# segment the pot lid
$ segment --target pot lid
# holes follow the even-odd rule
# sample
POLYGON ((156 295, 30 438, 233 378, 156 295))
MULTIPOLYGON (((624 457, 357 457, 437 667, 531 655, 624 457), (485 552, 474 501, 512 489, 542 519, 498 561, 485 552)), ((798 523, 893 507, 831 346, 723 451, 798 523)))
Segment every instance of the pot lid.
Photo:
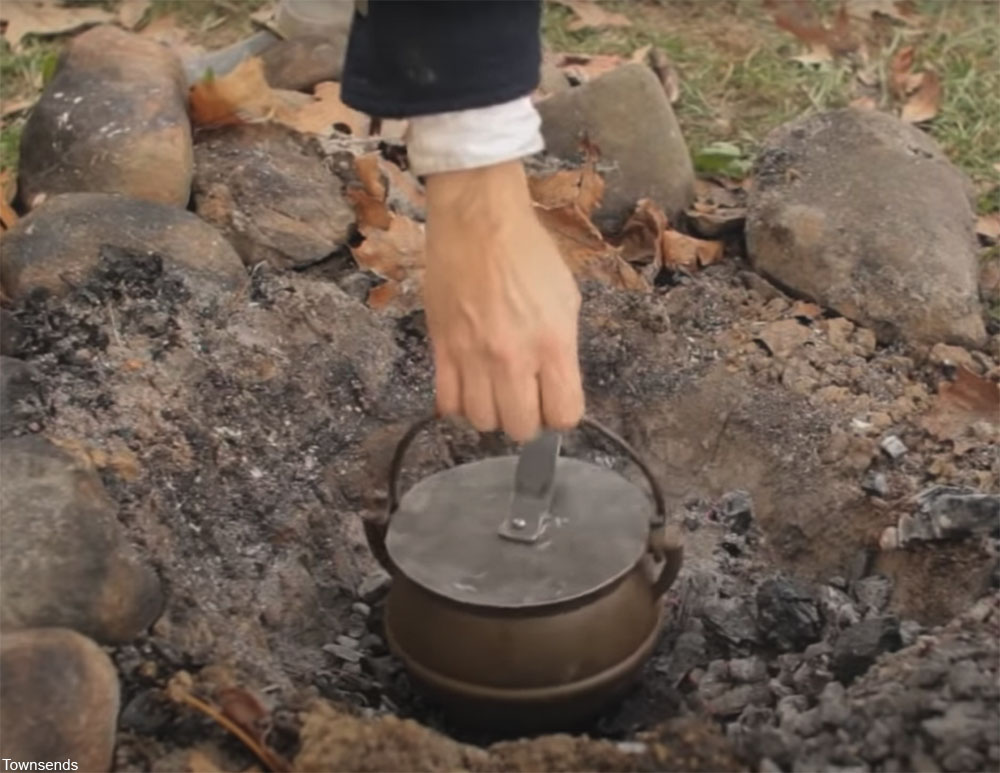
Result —
POLYGON ((517 456, 505 456, 462 465, 424 478, 404 495, 389 525, 385 546, 395 567, 410 580, 435 593, 458 602, 501 608, 519 608, 557 603, 585 596, 628 573, 645 553, 654 507, 643 490, 613 471, 575 459, 560 457, 552 459, 553 470, 546 472, 545 511, 540 520, 537 539, 523 541, 510 534, 501 534, 517 510, 521 484, 517 456))

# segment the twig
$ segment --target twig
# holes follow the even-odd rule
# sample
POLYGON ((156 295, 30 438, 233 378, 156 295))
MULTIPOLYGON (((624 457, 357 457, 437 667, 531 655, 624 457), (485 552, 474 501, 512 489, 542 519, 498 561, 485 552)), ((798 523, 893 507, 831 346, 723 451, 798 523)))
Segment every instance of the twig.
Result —
POLYGON ((116 342, 120 346, 124 344, 119 331, 117 319, 113 307, 109 301, 106 305, 110 320, 112 332, 116 342))
POLYGON ((291 769, 290 764, 275 752, 255 740, 246 731, 208 703, 204 702, 182 689, 175 689, 170 692, 173 699, 199 711, 215 721, 235 736, 273 773, 290 773, 291 769))

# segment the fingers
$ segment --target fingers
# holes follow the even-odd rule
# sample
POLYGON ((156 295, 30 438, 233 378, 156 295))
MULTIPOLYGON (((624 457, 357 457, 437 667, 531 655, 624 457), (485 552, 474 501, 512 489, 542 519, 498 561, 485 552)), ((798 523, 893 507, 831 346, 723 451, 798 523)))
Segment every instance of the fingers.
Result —
POLYGON ((494 401, 493 386, 489 370, 479 358, 466 357, 460 365, 461 393, 462 409, 467 420, 480 432, 488 432, 498 428, 498 416, 494 401))
POLYGON ((460 413, 462 408, 460 373, 454 361, 445 349, 434 346, 435 372, 435 388, 437 409, 440 416, 452 416, 460 413))
POLYGON ((580 372, 574 349, 561 351, 544 362, 540 373, 541 411, 544 424, 551 429, 567 430, 576 426, 582 418, 584 411, 584 398, 580 372))
POLYGON ((510 438, 517 442, 525 442, 533 438, 539 431, 540 419, 540 409, 539 386, 537 376, 533 371, 504 369, 498 373, 494 383, 497 408, 502 428, 510 438))

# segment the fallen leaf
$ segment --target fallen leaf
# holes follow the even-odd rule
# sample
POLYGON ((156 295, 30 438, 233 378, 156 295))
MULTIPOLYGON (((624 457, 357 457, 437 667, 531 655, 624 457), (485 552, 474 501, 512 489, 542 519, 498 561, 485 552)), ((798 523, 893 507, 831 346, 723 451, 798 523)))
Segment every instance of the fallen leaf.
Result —
POLYGON ((4 101, 0 107, 0 117, 5 118, 27 110, 35 104, 37 97, 14 100, 4 101))
POLYGON ((629 57, 629 61, 633 63, 644 64, 648 64, 648 57, 653 48, 652 44, 647 44, 635 50, 629 57))
POLYGON ((355 217, 359 229, 368 228, 388 229, 391 224, 392 217, 384 200, 373 195, 363 188, 356 185, 351 185, 346 188, 344 195, 351 203, 355 211, 355 217))
POLYGON ((917 23, 919 18, 910 4, 904 0, 846 0, 846 10, 853 17, 867 21, 871 20, 873 16, 883 16, 908 25, 913 25, 917 23))
POLYGON ((877 109, 877 104, 875 99, 869 96, 864 96, 852 100, 849 104, 850 107, 861 110, 873 110, 877 109))
POLYGON ((995 425, 1000 424, 1000 385, 976 374, 963 367, 958 367, 954 381, 943 381, 939 384, 937 396, 929 412, 923 417, 920 425, 940 441, 958 438, 979 421, 985 421, 995 425))
POLYGON ((812 2, 808 0, 765 0, 764 6, 771 10, 773 19, 778 27, 791 33, 808 47, 810 59, 817 62, 826 61, 825 56, 835 57, 851 53, 859 48, 860 42, 853 32, 848 14, 843 4, 839 7, 832 26, 828 28, 823 22, 812 2))
POLYGON ((577 18, 573 20, 566 26, 569 31, 576 31, 587 28, 625 27, 631 26, 631 21, 622 14, 605 10, 592 0, 555 0, 553 1, 570 9, 577 18))
POLYGON ((12 228, 19 218, 18 214, 12 209, 11 203, 16 193, 16 180, 9 169, 0 170, 0 224, 5 229, 12 228))
POLYGON ((217 78, 209 74, 191 86, 189 96, 192 119, 197 124, 204 126, 216 126, 255 122, 272 119, 285 105, 279 101, 267 82, 262 61, 259 57, 251 57, 244 60, 226 75, 217 78))
POLYGON ((84 27, 113 21, 114 15, 98 6, 88 5, 63 6, 52 0, 5 0, 0 6, 0 20, 4 25, 3 36, 14 50, 18 50, 27 35, 49 36, 76 31, 84 27))
POLYGON ((611 54, 560 54, 557 63, 557 67, 564 72, 571 81, 578 83, 584 83, 594 79, 616 68, 628 60, 620 56, 611 54))
POLYGON ((145 17, 152 4, 152 0, 122 0, 118 10, 117 18, 119 23, 125 28, 129 30, 135 29, 145 17))
POLYGON ((995 213, 979 216, 977 220, 976 229, 976 234, 988 243, 994 243, 1000 240, 1000 213, 995 213))
POLYGON ((695 207, 685 212, 692 229, 698 236, 709 239, 716 239, 730 233, 737 233, 744 227, 746 218, 746 209, 737 207, 707 211, 703 210, 699 211, 695 202, 695 207))
POLYGON ((271 712, 257 695, 243 688, 236 686, 227 686, 216 691, 215 699, 223 714, 246 732, 259 743, 263 744, 272 726, 271 712))
POLYGON ((389 225, 385 229, 373 224, 359 225, 359 229, 366 239, 357 246, 350 249, 358 265, 387 279, 402 281, 407 278, 415 271, 423 268, 425 261, 425 233, 423 224, 401 215, 390 213, 389 225))
POLYGON ((582 279, 599 280, 615 288, 633 290, 649 290, 648 284, 621 256, 615 248, 604 240, 600 232, 575 204, 549 208, 536 205, 536 213, 540 221, 553 238, 561 254, 575 275, 582 279))
POLYGON ((803 318, 811 321, 819 318, 822 314, 822 309, 815 303, 800 300, 794 302, 789 312, 792 317, 803 318))
POLYGON ((659 79, 669 102, 674 105, 679 101, 681 93, 679 72, 665 52, 658 48, 652 50, 649 59, 649 65, 659 79))
POLYGON ((619 243, 622 257, 630 263, 662 265, 662 233, 668 228, 668 220, 662 209, 651 200, 644 198, 638 202, 635 210, 623 226, 619 243))
POLYGON ((596 171, 593 163, 588 163, 579 169, 562 170, 549 174, 529 177, 529 189, 533 202, 543 207, 552 208, 570 205, 578 205, 585 216, 589 217, 600 203, 604 189, 604 180, 596 171))
POLYGON ((713 264, 723 257, 723 242, 704 240, 693 237, 671 230, 667 230, 662 233, 662 259, 664 267, 673 270, 680 268, 690 271, 713 264))
POLYGON ((786 319, 768 323, 763 328, 760 333, 755 336, 755 340, 760 341, 775 358, 782 359, 787 359, 796 349, 807 341, 812 335, 810 328, 795 319, 786 319))
POLYGON ((833 61, 833 54, 825 44, 811 44, 810 49, 805 53, 790 58, 795 61, 805 66, 815 66, 824 64, 833 61))
POLYGON ((919 87, 902 108, 901 115, 902 120, 911 123, 920 123, 933 119, 938 113, 942 96, 942 86, 940 78, 937 74, 931 71, 927 71, 922 74, 922 81, 919 87))
POLYGON ((356 137, 367 136, 370 124, 369 117, 345 105, 340 98, 340 83, 329 81, 318 83, 314 89, 314 100, 305 104, 290 114, 285 113, 278 119, 283 123, 303 133, 319 134, 326 135, 333 128, 356 137))
POLYGON ((385 201, 387 192, 386 187, 382 181, 379 167, 380 153, 372 152, 358 156, 354 160, 355 168, 359 178, 368 194, 380 201, 385 201))
POLYGON ((422 220, 426 219, 426 194, 423 186, 412 172, 403 170, 393 162, 386 159, 380 159, 379 167, 386 179, 387 187, 386 203, 395 211, 415 219, 422 220))
POLYGON ((889 65, 889 87, 892 94, 898 99, 904 98, 916 90, 921 84, 923 80, 923 75, 919 73, 913 73, 912 68, 915 58, 915 50, 913 46, 906 46, 898 51, 893 57, 889 65))

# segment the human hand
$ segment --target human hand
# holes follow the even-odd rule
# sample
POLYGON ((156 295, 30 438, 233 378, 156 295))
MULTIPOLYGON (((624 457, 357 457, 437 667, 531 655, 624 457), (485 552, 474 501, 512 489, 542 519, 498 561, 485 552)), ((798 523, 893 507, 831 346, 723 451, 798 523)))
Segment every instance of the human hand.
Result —
POLYGON ((441 415, 462 415, 480 431, 502 429, 517 442, 531 439, 542 426, 564 430, 575 426, 583 415, 584 404, 577 348, 577 327, 581 296, 569 269, 534 213, 522 164, 514 161, 476 169, 430 175, 427 180, 427 266, 424 281, 425 310, 435 360, 437 405, 441 415))

